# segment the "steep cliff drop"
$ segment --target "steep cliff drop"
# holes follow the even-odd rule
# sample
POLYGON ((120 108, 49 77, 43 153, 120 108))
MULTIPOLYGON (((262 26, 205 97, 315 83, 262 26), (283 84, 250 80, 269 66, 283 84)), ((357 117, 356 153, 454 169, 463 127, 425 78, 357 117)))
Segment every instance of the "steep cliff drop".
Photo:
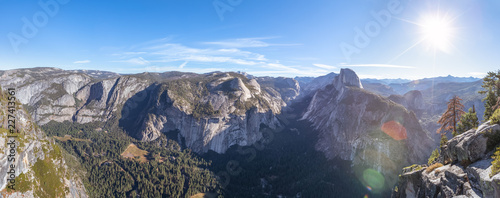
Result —
POLYGON ((67 154, 55 143, 53 139, 46 137, 44 133, 31 118, 20 102, 15 100, 16 94, 15 88, 8 91, 0 89, 0 149, 0 179, 0 197, 63 197, 82 198, 87 197, 86 191, 80 176, 76 174, 75 167, 71 167, 66 163, 66 159, 73 157, 67 154))
POLYGON ((362 85, 357 75, 351 69, 342 69, 339 75, 335 77, 332 83, 314 94, 306 112, 302 118, 311 122, 313 127, 319 131, 319 139, 315 146, 316 150, 323 152, 327 158, 332 159, 337 157, 344 160, 350 160, 359 178, 367 187, 376 191, 384 191, 391 187, 395 184, 398 172, 403 166, 418 162, 423 162, 429 156, 432 142, 428 132, 424 131, 413 113, 407 110, 402 106, 378 95, 363 90, 362 85))

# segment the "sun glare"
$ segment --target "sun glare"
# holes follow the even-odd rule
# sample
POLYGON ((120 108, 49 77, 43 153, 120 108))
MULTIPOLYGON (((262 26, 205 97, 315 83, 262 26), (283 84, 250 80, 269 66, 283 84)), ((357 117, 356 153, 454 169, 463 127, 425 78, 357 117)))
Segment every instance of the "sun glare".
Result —
POLYGON ((435 49, 438 49, 447 53, 450 49, 452 40, 454 33, 452 25, 452 20, 446 17, 435 14, 431 14, 433 15, 428 15, 422 18, 422 20, 418 23, 421 27, 421 32, 423 37, 422 39, 432 47, 435 49))

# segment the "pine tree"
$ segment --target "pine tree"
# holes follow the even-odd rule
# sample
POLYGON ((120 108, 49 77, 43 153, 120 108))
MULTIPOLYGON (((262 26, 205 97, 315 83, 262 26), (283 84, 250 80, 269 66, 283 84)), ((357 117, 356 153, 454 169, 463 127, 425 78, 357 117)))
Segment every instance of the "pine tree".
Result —
POLYGON ((487 76, 483 78, 483 83, 482 87, 486 90, 479 91, 480 94, 487 94, 483 101, 485 101, 485 105, 484 120, 489 120, 490 116, 491 116, 498 106, 496 105, 500 96, 500 71, 499 69, 496 73, 494 72, 488 72, 487 76))
POLYGON ((448 140, 445 134, 441 134, 440 147, 442 147, 446 144, 448 140))
POLYGON ((475 107, 474 106, 471 108, 469 108, 468 112, 463 115, 462 116, 459 123, 458 124, 457 129, 457 133, 460 134, 474 128, 478 127, 479 124, 477 115, 475 111, 475 107))
POLYGON ((454 96, 447 104, 448 104, 447 110, 445 111, 437 123, 441 125, 441 126, 437 131, 437 133, 441 133, 442 134, 446 133, 446 131, 451 131, 454 136, 457 135, 456 128, 457 123, 460 121, 460 117, 465 113, 463 110, 464 106, 465 105, 461 104, 461 100, 458 96, 454 96))
POLYGON ((484 116, 484 120, 486 121, 489 120, 495 110, 495 108, 494 110, 496 102, 495 93, 492 91, 488 91, 486 98, 483 99, 485 108, 484 116))

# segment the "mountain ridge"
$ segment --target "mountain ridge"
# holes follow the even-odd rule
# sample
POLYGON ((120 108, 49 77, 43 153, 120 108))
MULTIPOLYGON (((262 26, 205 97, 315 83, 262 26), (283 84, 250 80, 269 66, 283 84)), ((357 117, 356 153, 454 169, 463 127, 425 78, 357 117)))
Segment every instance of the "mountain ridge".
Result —
POLYGON ((339 75, 334 79, 334 83, 316 92, 312 99, 307 111, 302 118, 311 122, 313 127, 320 131, 320 137, 316 145, 316 149, 323 152, 328 159, 338 157, 345 160, 351 160, 354 165, 365 166, 376 170, 382 173, 386 180, 386 188, 396 182, 396 170, 412 163, 425 160, 430 152, 432 141, 428 133, 422 129, 414 114, 408 111, 404 107, 378 95, 363 90, 360 81, 352 70, 342 69, 339 75), (385 129, 385 125, 395 125, 396 131, 385 129))

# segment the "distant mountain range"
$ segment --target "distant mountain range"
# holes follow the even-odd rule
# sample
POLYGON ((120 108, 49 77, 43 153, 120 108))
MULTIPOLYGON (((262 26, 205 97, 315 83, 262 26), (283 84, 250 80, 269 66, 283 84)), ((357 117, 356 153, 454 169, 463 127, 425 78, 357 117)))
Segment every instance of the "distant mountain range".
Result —
POLYGON ((433 77, 414 80, 404 79, 399 78, 397 79, 371 79, 369 78, 365 79, 361 79, 362 83, 378 83, 387 85, 394 84, 402 84, 409 83, 414 82, 412 83, 432 81, 435 83, 446 82, 472 82, 476 81, 481 80, 480 78, 468 77, 457 77, 449 75, 447 76, 433 77))
MULTIPOLYGON (((423 163, 440 140, 435 133, 437 120, 446 107, 446 102, 455 95, 461 96, 467 109, 473 105, 480 115, 484 109, 481 100, 483 96, 477 93, 481 88, 481 79, 446 76, 411 81, 402 79, 360 79, 351 69, 342 69, 339 74, 333 73, 318 77, 258 77, 236 72, 213 72, 202 74, 179 72, 124 74, 92 70, 63 70, 55 68, 29 68, 0 71, 0 86, 4 89, 15 86, 19 101, 31 116, 32 122, 50 129, 63 129, 67 126, 84 126, 81 133, 64 134, 60 131, 46 131, 50 134, 69 135, 85 137, 89 134, 105 134, 111 140, 118 138, 135 142, 148 152, 155 153, 156 148, 162 150, 163 156, 151 154, 147 159, 155 161, 156 165, 164 163, 166 159, 184 158, 191 167, 189 154, 179 156, 178 152, 194 153, 215 164, 203 168, 213 174, 226 171, 236 158, 248 162, 240 176, 233 176, 227 187, 209 187, 204 193, 225 192, 228 197, 239 197, 250 194, 255 197, 261 197, 265 195, 295 197, 300 195, 305 197, 378 195, 384 197, 396 181, 400 168, 415 163, 423 163), (366 185, 374 185, 365 182, 359 170, 373 170, 386 180, 385 184, 372 191, 366 190, 366 185), (361 178, 348 185, 342 180, 329 180, 340 176, 361 178), (104 126, 108 130, 124 131, 125 137, 103 131, 104 126), (243 159, 241 153, 255 155, 255 161, 243 159), (289 177, 295 173, 307 173, 302 177, 289 177), (83 130, 89 127, 96 130, 91 133, 83 130), (180 146, 172 146, 171 140, 180 146)), ((87 147, 69 152, 84 160, 93 155, 100 158, 85 171, 99 170, 101 160, 119 164, 126 160, 115 154, 108 156, 85 151, 87 147)), ((144 191, 145 187, 137 184, 136 178, 131 179, 126 195, 144 191)), ((78 148, 78 141, 65 141, 64 148, 78 148)), ((179 189, 181 195, 194 195, 194 191, 179 189)), ((196 182, 214 179, 209 175, 196 182)), ((194 175, 188 171, 176 175, 194 175)), ((105 177, 93 183, 107 182, 105 177)), ((86 189, 95 189, 84 182, 86 189)), ((92 144, 99 149, 103 145, 92 144)), ((132 174, 133 170, 126 170, 127 174, 132 174)), ((122 172, 108 172, 112 175, 122 172)), ((122 152, 119 147, 114 152, 122 152)))

